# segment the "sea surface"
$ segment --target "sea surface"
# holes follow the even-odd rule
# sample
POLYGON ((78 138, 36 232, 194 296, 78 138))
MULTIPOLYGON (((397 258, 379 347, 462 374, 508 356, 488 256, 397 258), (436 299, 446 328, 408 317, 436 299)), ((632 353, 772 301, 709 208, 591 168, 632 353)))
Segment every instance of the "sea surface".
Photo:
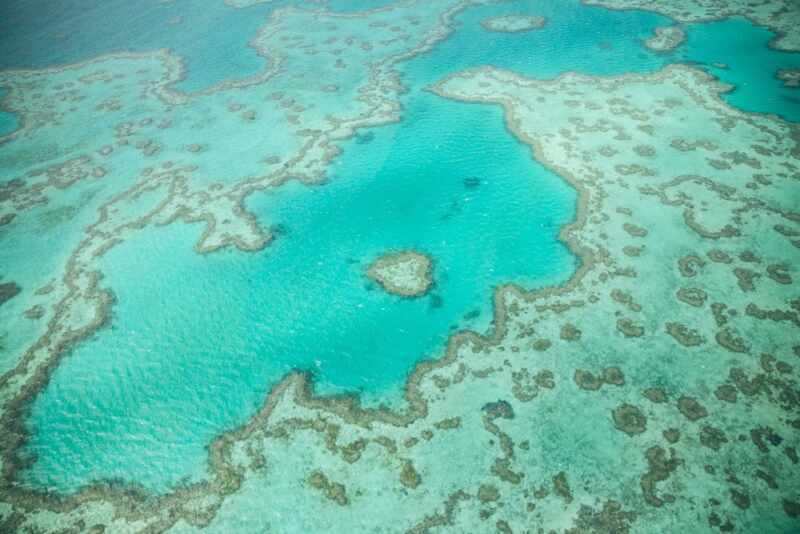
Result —
MULTIPOLYGON (((800 56, 768 48, 772 33, 741 19, 687 26, 688 41, 674 52, 659 55, 642 46, 655 27, 672 23, 664 17, 637 11, 612 11, 560 0, 508 2, 470 8, 458 15, 454 33, 430 51, 401 64, 402 112, 399 123, 359 130, 331 163, 324 183, 308 186, 295 181, 248 197, 246 205, 263 227, 275 229, 276 239, 258 253, 229 249, 203 256, 192 248, 203 232, 201 223, 148 228, 102 257, 97 264, 115 298, 110 324, 76 346, 58 366, 45 390, 32 402, 24 454, 35 460, 22 474, 24 485, 69 493, 97 480, 123 480, 157 493, 207 476, 207 444, 217 435, 244 423, 260 407, 271 388, 292 369, 311 372, 318 394, 356 393, 366 405, 403 407, 403 383, 418 361, 441 356, 449 336, 462 328, 485 332, 492 327, 492 293, 507 282, 531 289, 565 284, 580 264, 558 236, 560 229, 575 218, 577 194, 562 178, 536 161, 529 148, 509 134, 499 107, 447 101, 427 89, 450 73, 488 64, 542 80, 573 71, 604 76, 653 72, 670 63, 694 63, 734 87, 723 98, 741 110, 778 114, 788 120, 800 121, 798 96, 772 76, 778 68, 800 68, 800 56), (417 249, 433 258, 435 287, 421 299, 405 299, 387 294, 364 276, 368 264, 387 250, 417 249), (488 33, 479 23, 488 17, 514 13, 547 16, 544 29, 518 34, 488 33)), ((188 92, 208 91, 224 81, 248 79, 269 65, 248 43, 274 10, 292 3, 280 0, 238 9, 205 0, 91 2, 83 0, 58 1, 6 1, 0 17, 0 69, 35 69, 78 62, 114 52, 168 48, 184 59, 188 74, 175 88, 188 92)), ((0 231, 0 261, 6 278, 36 277, 38 259, 58 255, 63 234, 33 231, 24 238, 0 231)), ((92 207, 66 216, 71 222, 60 231, 79 233, 92 220, 93 196, 63 191, 65 203, 92 207)), ((336 0, 328 8, 353 13, 391 3, 336 0)), ((0 314, 2 321, 18 321, 18 346, 39 332, 23 320, 0 314)), ((13 114, 0 114, 0 135, 19 127, 13 114)))

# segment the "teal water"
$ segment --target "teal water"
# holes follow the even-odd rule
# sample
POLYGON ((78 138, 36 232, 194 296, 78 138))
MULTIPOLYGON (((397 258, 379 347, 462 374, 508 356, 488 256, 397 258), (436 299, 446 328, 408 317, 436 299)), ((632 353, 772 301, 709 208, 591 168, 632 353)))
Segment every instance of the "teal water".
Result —
POLYGON ((670 63, 687 63, 701 68, 736 88, 722 96, 729 104, 745 111, 776 114, 787 120, 800 121, 800 89, 785 87, 775 76, 778 69, 800 69, 800 53, 780 51, 768 46, 775 34, 764 28, 755 26, 745 19, 733 19, 686 26, 686 43, 669 53, 656 55, 643 46, 643 41, 651 35, 654 27, 674 24, 670 19, 644 11, 619 12, 557 0, 545 2, 512 2, 469 9, 457 18, 462 24, 457 37, 438 45, 435 54, 430 54, 409 65, 416 75, 435 72, 435 63, 446 63, 449 70, 455 71, 486 64, 514 71, 531 78, 550 79, 570 70, 599 76, 653 72, 670 63), (543 29, 519 34, 490 33, 483 31, 479 22, 489 16, 518 13, 546 16, 549 22, 543 29))
POLYGON ((694 62, 725 82, 733 85, 735 89, 724 97, 728 103, 746 111, 776 114, 787 120, 800 122, 800 89, 786 87, 775 77, 779 69, 800 69, 800 54, 775 50, 767 46, 774 34, 766 29, 754 26, 744 19, 733 19, 719 22, 692 25, 688 27, 686 44, 676 51, 676 60, 694 62))
MULTIPOLYGON (((226 80, 242 79, 256 74, 266 67, 266 60, 246 45, 275 9, 288 6, 316 8, 320 6, 301 0, 275 0, 239 9, 227 6, 223 0, 175 0, 168 2, 155 0, 88 2, 84 0, 64 0, 56 3, 46 0, 11 0, 0 6, 0 70, 38 68, 75 63, 113 52, 128 51, 142 52, 160 48, 169 48, 186 61, 187 76, 176 88, 189 92, 203 90, 226 80), (236 31, 223 31, 231 27, 236 31)), ((330 0, 328 8, 335 11, 353 12, 389 5, 392 0, 330 0)))
MULTIPOLYGON (((245 45, 275 8, 307 3, 276 0, 244 9, 234 9, 220 2, 196 0, 129 2, 118 0, 97 4, 76 0, 57 3, 58 9, 45 0, 13 0, 0 8, 0 69, 39 68, 81 61, 107 53, 126 50, 143 51, 169 47, 186 60, 189 75, 178 87, 187 91, 201 90, 227 79, 239 79, 258 73, 266 61, 245 45), (237 31, 213 31, 221 27, 237 28, 237 31)), ((619 39, 620 35, 628 36, 633 28, 643 40, 654 23, 669 24, 669 19, 644 12, 629 12, 623 16, 601 8, 590 8, 574 2, 552 0, 547 2, 515 2, 471 9, 461 18, 470 31, 481 31, 476 25, 486 14, 515 13, 541 14, 548 17, 550 24, 542 31, 511 35, 497 34, 462 43, 468 45, 462 50, 449 43, 453 65, 470 63, 469 57, 502 42, 504 52, 493 58, 537 77, 558 75, 561 62, 551 60, 549 49, 571 56, 570 63, 585 63, 591 72, 602 72, 604 64, 619 53, 613 49, 621 44, 637 57, 633 69, 651 70, 666 60, 696 62, 740 89, 729 97, 731 104, 748 109, 784 114, 795 121, 800 113, 795 90, 785 88, 772 76, 779 68, 797 68, 800 63, 798 54, 765 49, 773 34, 742 19, 692 25, 688 26, 688 41, 676 51, 660 59, 643 51, 628 39, 619 39), (714 68, 713 63, 725 63, 729 69, 714 68), (592 53, 588 55, 586 44, 593 46, 592 53)), ((387 6, 392 0, 333 0, 327 5, 332 10, 350 12, 387 6)), ((4 124, 0 114, 0 134, 4 124)))
POLYGON ((329 10, 340 12, 353 12, 369 10, 382 8, 392 4, 397 0, 328 0, 327 6, 329 10))
MULTIPOLYGON (((636 41, 646 39, 654 25, 671 25, 670 19, 646 12, 616 12, 560 0, 541 2, 510 2, 474 8, 459 17, 464 25, 461 34, 472 33, 477 39, 453 39, 439 46, 435 57, 448 62, 454 72, 460 66, 489 63, 540 78, 557 76, 565 63, 575 70, 600 74, 618 73, 613 63, 623 57, 633 73, 652 71, 669 62, 695 62, 738 89, 725 98, 733 105, 746 110, 780 114, 788 120, 800 121, 800 90, 785 88, 773 75, 781 68, 800 68, 800 54, 777 51, 766 47, 774 34, 741 18, 687 26, 688 41, 676 51, 660 56, 651 54, 636 41), (486 33, 478 23, 487 16, 520 13, 547 16, 549 23, 543 30, 519 34, 486 33), (729 68, 717 68, 713 64, 725 64, 729 68)), ((302 1, 277 0, 237 10, 220 1, 191 0, 131 2, 121 0, 99 3, 71 0, 57 3, 58 9, 45 0, 13 0, 0 7, 0 69, 39 68, 83 61, 104 54, 126 50, 143 51, 169 47, 186 61, 187 77, 176 86, 188 92, 206 89, 223 81, 255 75, 265 67, 267 61, 246 45, 274 9, 288 5, 309 6, 302 1), (237 31, 214 31, 223 27, 237 31)), ((328 9, 351 12, 388 6, 392 0, 331 0, 328 9)), ((13 129, 13 118, 0 112, 0 135, 13 129)))
POLYGON ((0 69, 37 68, 80 62, 104 54, 123 51, 148 51, 159 48, 169 48, 185 59, 188 76, 177 88, 187 91, 201 90, 227 79, 238 79, 256 74, 265 67, 265 60, 246 45, 275 7, 282 5, 281 1, 270 2, 243 9, 230 8, 223 1, 179 0, 164 2, 157 0, 88 2, 84 0, 64 0, 55 3, 47 0, 13 0, 2 4, 0 15, 0 69), (236 28, 236 31, 221 31, 222 28, 236 28))
MULTIPOLYGON (((1 106, 0 109, 0 137, 11 133, 17 129, 18 125, 18 121, 15 114, 3 111, 1 106)), ((0 87, 0 104, 5 97, 7 93, 6 89, 0 87)))
POLYGON ((577 2, 551 1, 544 2, 507 2, 468 9, 456 18, 460 24, 458 32, 454 37, 438 45, 435 51, 411 63, 408 68, 416 76, 429 74, 435 82, 444 70, 454 72, 477 66, 488 65, 515 71, 528 77, 543 79, 552 78, 570 70, 599 75, 616 75, 631 72, 652 72, 662 67, 666 59, 650 53, 642 47, 641 41, 652 33, 654 27, 665 23, 665 18, 651 13, 632 11, 623 12, 585 6, 577 2), (479 23, 486 18, 508 14, 540 15, 547 18, 547 24, 540 30, 518 33, 487 32, 479 23))
MULTIPOLYGON (((164 491, 181 480, 202 478, 206 463, 206 444, 217 434, 245 421, 260 405, 268 389, 288 371, 297 368, 314 372, 320 392, 355 391, 374 401, 396 399, 406 374, 420 358, 437 355, 453 328, 487 328, 493 285, 510 280, 533 288, 565 281, 576 268, 576 261, 556 238, 558 228, 573 217, 575 194, 563 181, 533 161, 528 148, 517 143, 504 129, 500 109, 444 101, 423 89, 450 72, 486 64, 512 69, 529 76, 547 78, 572 70, 603 75, 653 71, 674 60, 733 63, 724 47, 703 55, 703 26, 692 27, 686 54, 651 55, 640 43, 655 26, 669 22, 662 17, 636 12, 616 12, 555 1, 478 7, 459 16, 459 31, 430 53, 406 64, 404 82, 410 87, 401 124, 360 132, 333 164, 327 185, 309 188, 295 184, 250 199, 248 206, 265 226, 280 225, 279 239, 263 252, 252 254, 230 251, 200 257, 190 249, 202 231, 198 226, 177 225, 145 232, 109 253, 99 264, 117 297, 112 325, 78 347, 55 371, 49 386, 34 402, 29 422, 32 434, 25 452, 36 455, 36 463, 25 473, 26 483, 70 492, 93 480, 115 478, 137 482, 154 491, 164 491), (415 247, 435 257, 436 285, 433 294, 418 300, 403 300, 386 295, 363 278, 364 267, 386 249, 415 247), (488 15, 526 11, 547 16, 551 23, 542 31, 523 34, 487 34, 478 23, 488 15), (467 187, 466 178, 479 178, 479 187, 467 187)), ((254 73, 253 65, 224 73, 198 59, 203 68, 191 70, 196 88, 254 73)), ((749 26, 753 33, 739 30, 761 46, 751 59, 735 63, 750 76, 767 64, 760 56, 788 57, 765 48, 770 36, 749 26)), ((739 98, 742 106, 779 102, 739 92, 725 98, 739 98)), ((240 48, 250 26, 247 20, 237 32, 240 48)), ((775 92, 778 84, 765 83, 762 90, 775 92)))

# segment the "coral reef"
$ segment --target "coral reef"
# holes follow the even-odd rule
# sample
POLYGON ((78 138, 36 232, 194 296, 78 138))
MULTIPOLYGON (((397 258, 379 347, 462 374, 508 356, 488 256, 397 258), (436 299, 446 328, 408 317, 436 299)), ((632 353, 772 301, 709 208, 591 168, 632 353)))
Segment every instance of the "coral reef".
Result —
POLYGON ((777 78, 783 82, 784 86, 791 88, 796 88, 800 87, 800 70, 788 69, 780 69, 776 74, 777 78))
POLYGON ((538 16, 514 15, 506 15, 485 19, 480 24, 487 30, 495 32, 511 33, 524 32, 542 28, 546 25, 547 21, 544 17, 538 16))
POLYGON ((0 305, 10 300, 16 296, 20 293, 21 289, 16 283, 12 282, 4 282, 0 284, 0 305))
POLYGON ((659 27, 655 29, 654 35, 645 40, 645 46, 650 49, 657 52, 666 52, 671 51, 678 47, 685 41, 686 37, 685 32, 678 26, 669 26, 667 27, 659 27))
MULTIPOLYGON (((44 387, 70 347, 107 324, 114 295, 101 287, 96 260, 141 229, 181 220, 206 224, 197 252, 206 253, 227 246, 258 251, 271 239, 241 205, 248 194, 295 178, 318 184, 336 151, 334 141, 350 137, 358 127, 398 120, 400 83, 395 63, 426 50, 445 37, 463 2, 413 2, 369 13, 376 19, 291 10, 278 11, 255 40, 258 50, 275 54, 277 68, 246 82, 249 91, 268 79, 275 84, 254 96, 220 87, 199 96, 171 90, 183 67, 167 52, 116 55, 58 69, 0 74, 0 84, 11 88, 4 105, 20 113, 23 125, 0 144, 0 159, 15 176, 0 191, 3 213, 36 212, 55 200, 50 193, 107 180, 119 187, 97 201, 97 219, 79 235, 58 276, 35 292, 47 302, 48 324, 14 369, 0 378, 2 475, 0 482, 0 531, 224 531, 233 517, 241 531, 270 531, 269 518, 281 517, 283 531, 329 531, 346 518, 350 531, 524 531, 528 529, 611 532, 698 531, 698 517, 709 530, 776 532, 796 531, 800 512, 798 477, 798 302, 800 133, 797 124, 732 109, 718 95, 729 88, 691 66, 670 66, 654 74, 601 78, 569 73, 545 82, 488 67, 455 74, 433 88, 444 98, 502 106, 508 129, 580 192, 577 220, 560 234, 582 263, 568 284, 531 293, 511 284, 496 288, 493 326, 485 335, 464 331, 452 336, 438 359, 421 362, 408 377, 403 408, 366 409, 355 395, 317 397, 310 374, 291 372, 273 388, 253 418, 209 443, 208 479, 155 496, 128 482, 100 481, 68 496, 20 484, 28 404, 44 387), (189 103, 199 101, 215 109, 216 143, 264 122, 285 135, 279 160, 271 147, 251 144, 241 153, 242 175, 232 176, 206 156, 220 149, 201 135, 169 135, 210 118, 192 115, 189 103), (50 151, 34 142, 34 134, 82 136, 80 113, 90 109, 110 114, 116 127, 100 140, 93 134, 76 140, 76 151, 50 151), (313 108, 293 86, 317 77, 321 68, 334 81, 327 105, 313 108), (356 31, 368 25, 370 38, 324 44, 338 32, 356 31), (346 61, 332 51, 351 46, 359 58, 346 61), (310 75, 304 80, 282 78, 298 70, 310 75), (268 504, 271 514, 245 513, 268 504), (143 116, 127 116, 132 101, 143 116), (31 166, 25 151, 45 162, 31 166), (328 107, 343 110, 329 118, 328 107)), ((733 3, 725 16, 740 14, 786 32, 775 46, 792 47, 791 3, 772 1, 756 6, 733 3)), ((701 20, 711 2, 657 4, 683 21, 701 20)), ((618 7, 652 7, 652 2, 612 2, 618 7)))
POLYGON ((384 254, 370 265, 367 271, 367 276, 378 283, 389 293, 405 297, 418 297, 427 293, 433 284, 433 263, 429 257, 416 251, 403 251, 384 254))

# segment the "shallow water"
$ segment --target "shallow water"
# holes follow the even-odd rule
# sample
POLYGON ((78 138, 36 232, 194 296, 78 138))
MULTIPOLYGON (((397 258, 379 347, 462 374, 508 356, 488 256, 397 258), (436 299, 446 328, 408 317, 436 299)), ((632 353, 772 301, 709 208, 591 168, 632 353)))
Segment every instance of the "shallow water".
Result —
MULTIPOLYGON (((400 403, 402 381, 418 359, 439 355, 446 339, 457 327, 487 328, 493 286, 512 281, 530 288, 564 282, 575 269, 575 261, 556 239, 558 229, 573 217, 575 194, 563 181, 531 160, 530 151, 505 133, 499 109, 452 103, 425 92, 425 87, 451 72, 488 64, 546 79, 571 70, 604 75, 657 70, 668 58, 647 52, 640 43, 664 19, 656 15, 552 4, 526 6, 551 21, 541 32, 486 35, 479 22, 488 16, 521 11, 515 4, 474 8, 459 16, 460 29, 432 52, 404 66, 404 81, 411 88, 400 125, 360 132, 332 166, 328 183, 313 188, 291 184, 271 193, 253 196, 248 205, 265 226, 280 225, 279 239, 260 254, 228 252, 201 258, 191 250, 199 228, 156 229, 111 252, 100 265, 117 298, 112 326, 79 347, 55 372, 51 386, 36 400, 30 420, 33 436, 26 450, 38 458, 26 475, 28 482, 71 491, 96 479, 122 478, 162 492, 181 479, 201 479, 205 468, 205 445, 220 432, 242 423, 258 408, 270 386, 292 369, 313 370, 321 393, 359 392, 372 402, 400 403), (420 249, 434 257, 436 286, 431 295, 411 302, 386 295, 363 277, 366 265, 383 251, 404 248, 420 249), (479 178, 480 187, 465 188, 467 178, 479 178)), ((763 42, 769 37, 761 30, 729 22, 752 41, 763 42)), ((687 57, 696 58, 702 37, 693 37, 687 57)), ((722 61, 727 57, 717 48, 702 57, 722 61)), ((761 63, 754 57, 744 68, 754 69, 761 63)), ((232 78, 253 74, 244 66, 232 78)))
MULTIPOLYGON (((203 232, 199 225, 152 226, 98 260, 104 283, 116 296, 111 324, 77 346, 56 369, 47 388, 34 400, 27 424, 32 434, 23 452, 37 459, 24 473, 24 484, 70 492, 96 480, 120 479, 159 493, 206 476, 207 444, 220 433, 243 423, 258 409, 271 387, 290 370, 312 371, 319 393, 358 392, 368 405, 401 405, 404 380, 420 359, 440 356, 447 339, 457 328, 490 329, 493 288, 508 281, 531 289, 562 284, 573 274, 579 262, 557 238, 559 229, 575 217, 576 193, 563 179, 533 160, 530 149, 509 135, 498 107, 449 102, 425 89, 453 72, 486 64, 546 80, 570 71, 599 75, 652 72, 672 62, 695 62, 737 89, 723 97, 742 110, 776 113, 790 120, 800 120, 796 94, 770 75, 779 68, 800 67, 800 56, 768 49, 771 33, 741 20, 689 26, 687 43, 671 54, 654 54, 641 45, 655 26, 670 23, 665 17, 634 11, 619 12, 553 1, 474 7, 457 16, 458 30, 432 51, 401 65, 406 86, 401 123, 359 131, 330 166, 326 182, 312 186, 291 182, 277 189, 252 195, 246 203, 262 226, 275 228, 277 239, 261 252, 229 250, 201 256, 191 248, 203 232), (409 300, 387 295, 363 276, 367 265, 384 251, 407 248, 423 251, 434 259, 434 289, 422 299, 409 300), (479 23, 488 16, 522 12, 546 16, 549 24, 542 30, 519 34, 488 34, 479 23)), ((0 68, 36 68, 80 61, 113 51, 170 48, 185 59, 189 75, 177 86, 184 91, 204 90, 226 80, 240 80, 261 72, 266 62, 245 45, 270 13, 288 2, 273 2, 242 9, 189 0, 143 7, 126 1, 100 5, 64 4, 34 29, 26 21, 43 6, 33 1, 0 24, 0 68), (126 20, 124 31, 106 20, 126 20)), ((5 274, 19 279, 33 256, 57 255, 56 234, 0 237, 6 250, 5 274)), ((338 1, 331 6, 340 11, 357 11, 375 3, 338 1)), ((12 116, 0 114, 0 135, 17 127, 12 116)), ((73 225, 76 233, 91 221, 88 216, 73 225)))
POLYGON ((266 225, 277 224, 282 228, 276 241, 261 253, 226 252, 203 257, 191 251, 199 229, 192 227, 159 229, 109 253, 101 265, 118 299, 112 327, 78 348, 54 375, 52 387, 36 402, 31 420, 36 430, 30 449, 40 457, 30 476, 69 490, 98 477, 123 477, 162 490, 184 476, 200 477, 205 461, 205 445, 220 431, 241 423, 259 407, 270 385, 293 368, 314 370, 322 392, 356 391, 399 397, 399 387, 417 359, 438 354, 453 327, 487 327, 493 286, 513 279, 528 286, 561 283, 572 273, 576 261, 556 239, 558 228, 573 217, 574 193, 565 183, 530 160, 528 148, 506 135, 499 109, 450 103, 424 92, 408 104, 409 121, 362 135, 346 145, 344 155, 334 163, 329 183, 311 188, 290 183, 276 192, 255 196, 248 204, 266 225), (383 251, 416 248, 434 257, 436 286, 430 295, 413 301, 386 295, 364 277, 367 264, 383 251), (90 410, 95 416, 78 420, 66 416, 90 410), (137 436, 136 441, 119 442, 119 434, 137 436), (480 185, 468 187, 469 178, 478 178, 480 185), (502 168, 493 164, 498 158, 506 162, 502 168), (474 310, 481 316, 464 320, 474 310), (152 261, 168 255, 170 262, 152 261), (118 462, 123 455, 135 461, 118 462))

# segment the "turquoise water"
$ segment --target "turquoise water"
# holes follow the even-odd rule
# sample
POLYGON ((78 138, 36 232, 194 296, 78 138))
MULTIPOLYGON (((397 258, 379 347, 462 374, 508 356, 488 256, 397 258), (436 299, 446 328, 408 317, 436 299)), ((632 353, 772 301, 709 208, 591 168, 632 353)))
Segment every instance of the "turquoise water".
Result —
POLYGON ((262 403, 269 386, 294 367, 315 371, 323 392, 396 390, 418 358, 440 352, 451 326, 486 326, 493 285, 512 279, 531 285, 563 282, 576 267, 572 255, 555 239, 558 228, 572 218, 575 194, 563 181, 531 161, 529 149, 505 134, 500 109, 454 104, 423 93, 409 103, 408 118, 398 126, 376 130, 366 146, 363 137, 345 145, 345 155, 335 163, 329 184, 312 188, 296 185, 254 198, 249 204, 265 224, 281 224, 282 236, 261 254, 229 252, 200 257, 190 249, 200 232, 198 227, 178 227, 150 232, 110 253, 100 264, 118 298, 113 326, 79 348, 55 373, 52 386, 36 401, 31 421, 35 432, 29 450, 40 458, 28 475, 34 480, 68 490, 97 477, 122 477, 161 491, 183 475, 198 476, 205 463, 205 446, 217 432, 244 421, 262 403), (385 250, 411 247, 427 252, 435 259, 436 288, 429 297, 406 301, 378 290, 363 274, 367 264, 385 250), (464 186, 470 176, 481 179, 478 188, 464 186), (462 319, 475 309, 483 313, 469 322, 462 319), (65 416, 74 413, 86 414, 78 419, 65 416))
MULTIPOLYGON (((29 423, 33 433, 25 451, 38 459, 25 474, 27 483, 71 491, 95 479, 117 478, 137 482, 154 491, 164 491, 181 480, 202 478, 207 461, 206 444, 217 434, 245 421, 261 404, 268 389, 288 371, 298 368, 314 372, 320 392, 356 391, 374 402, 396 398, 407 373, 420 358, 438 355, 453 328, 487 328, 493 285, 510 280, 531 288, 565 281, 577 263, 556 237, 559 228, 574 216, 575 193, 558 177, 542 168, 504 129, 500 109, 444 101, 423 89, 451 72, 488 63, 530 76, 546 79, 571 70, 603 75, 654 71, 670 61, 727 62, 732 69, 718 74, 726 80, 747 79, 798 57, 766 49, 769 34, 737 21, 691 28, 687 50, 665 55, 650 54, 640 42, 667 19, 638 12, 617 12, 557 2, 481 6, 459 15, 460 28, 454 36, 403 68, 409 89, 401 124, 360 132, 333 164, 328 183, 314 188, 294 184, 251 198, 248 205, 263 225, 280 227, 278 240, 261 253, 228 251, 200 257, 191 248, 202 232, 199 226, 176 225, 145 232, 109 253, 99 264, 117 297, 112 325, 78 347, 56 370, 48 387, 34 402, 29 423), (416 247, 435 258, 436 286, 432 294, 416 301, 387 296, 363 277, 364 266, 386 249, 416 247), (478 23, 488 15, 526 11, 547 16, 551 23, 542 31, 525 34, 487 34, 478 23), (736 62, 736 47, 722 47, 724 33, 736 29, 745 47, 758 42, 757 51, 736 62), (478 178, 480 186, 467 188, 467 178, 478 178)), ((219 59, 228 45, 239 51, 272 7, 188 9, 187 4, 173 4, 185 16, 179 31, 139 33, 137 44, 122 32, 118 41, 128 47, 169 46, 189 58, 190 76, 182 87, 191 91, 258 72, 264 62, 255 55, 230 64, 219 59), (185 29, 224 35, 197 48, 185 29), (235 32, 209 32, 209 28, 219 15, 235 32)), ((761 111, 787 109, 778 82, 764 81, 757 91, 743 89, 725 97, 738 106, 761 111)), ((76 36, 79 43, 55 59, 45 50, 28 61, 37 65, 85 58, 97 40, 76 36)), ((93 54, 116 49, 110 36, 93 54)), ((141 18, 131 28, 150 27, 152 20, 141 18)))
POLYGON ((397 0, 329 0, 327 5, 332 11, 345 12, 354 12, 382 8, 388 6, 395 2, 397 0))
POLYGON ((786 87, 775 76, 778 69, 800 69, 800 54, 775 50, 768 46, 775 34, 742 18, 686 26, 687 41, 671 53, 655 54, 644 47, 643 41, 651 35, 654 27, 674 24, 670 19, 643 11, 618 12, 558 1, 528 3, 513 2, 470 9, 457 18, 463 24, 456 37, 437 46, 436 52, 412 63, 410 68, 416 76, 436 72, 435 63, 446 64, 451 72, 485 64, 511 70, 532 78, 549 79, 569 71, 600 75, 653 72, 670 63, 688 63, 702 68, 736 88, 722 96, 728 103, 745 111, 777 114, 787 120, 800 121, 800 90, 786 87), (479 22, 489 16, 517 13, 546 16, 549 22, 543 29, 519 34, 486 33, 479 22))
POLYGON ((783 87, 783 82, 777 79, 775 75, 779 69, 800 69, 800 54, 775 50, 767 47, 774 34, 763 28, 755 27, 744 19, 732 19, 724 21, 688 26, 686 43, 675 52, 675 60, 686 62, 695 62, 712 74, 736 88, 724 97, 731 105, 747 111, 777 114, 787 120, 800 122, 800 89, 783 87))
POLYGON ((652 33, 653 28, 664 23, 668 19, 649 13, 632 11, 622 12, 584 6, 576 2, 555 1, 544 2, 511 2, 476 7, 465 11, 457 19, 461 25, 456 35, 437 46, 435 52, 411 63, 409 69, 415 76, 427 74, 434 82, 445 72, 454 72, 481 65, 489 65, 514 71, 529 77, 543 79, 552 78, 570 70, 600 75, 616 75, 631 72, 653 72, 665 64, 665 58, 649 53, 640 42, 652 33), (519 33, 487 32, 479 23, 486 18, 508 14, 540 15, 547 18, 547 23, 541 30, 519 33))
MULTIPOLYGON (((16 115, 11 113, 5 112, 0 107, 0 136, 3 136, 13 132, 18 126, 18 121, 16 115)), ((0 86, 0 103, 8 92, 0 86)))

